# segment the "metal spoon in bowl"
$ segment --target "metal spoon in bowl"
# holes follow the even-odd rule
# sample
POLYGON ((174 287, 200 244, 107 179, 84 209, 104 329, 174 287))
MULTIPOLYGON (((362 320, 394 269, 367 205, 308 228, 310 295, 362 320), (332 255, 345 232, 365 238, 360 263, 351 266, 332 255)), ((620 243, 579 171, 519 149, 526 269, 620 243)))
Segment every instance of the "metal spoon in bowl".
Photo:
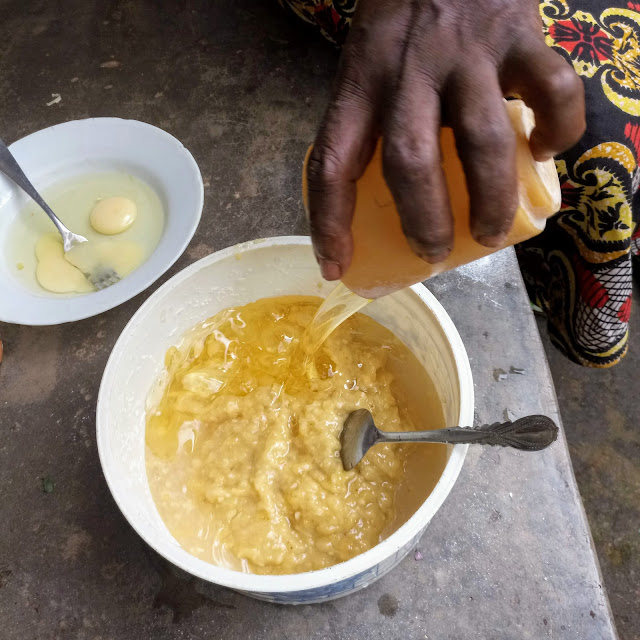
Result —
POLYGON ((344 469, 349 470, 356 466, 371 447, 379 443, 420 443, 475 444, 505 446, 527 451, 537 451, 546 448, 556 440, 558 435, 558 428, 550 418, 540 415, 527 416, 512 422, 497 423, 468 428, 452 427, 429 431, 399 432, 388 432, 379 430, 375 425, 372 414, 367 409, 361 409, 351 413, 345 421, 341 435, 341 457, 344 469))
MULTIPOLYGON (((86 238, 69 230, 54 213, 37 191, 24 173, 20 166, 3 141, 0 139, 0 171, 9 178, 38 204, 52 221, 62 237, 65 254, 80 244, 87 242, 86 238)), ((86 270, 77 265, 97 290, 101 290, 118 282, 120 278, 113 269, 104 267, 86 270)))

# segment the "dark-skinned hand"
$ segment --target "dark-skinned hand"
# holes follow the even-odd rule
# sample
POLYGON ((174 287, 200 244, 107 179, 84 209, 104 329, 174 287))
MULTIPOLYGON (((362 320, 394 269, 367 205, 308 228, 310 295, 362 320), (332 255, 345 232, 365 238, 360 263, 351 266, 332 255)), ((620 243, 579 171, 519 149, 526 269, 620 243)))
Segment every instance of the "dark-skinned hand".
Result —
POLYGON ((326 279, 340 279, 350 264, 353 244, 350 229, 358 181, 372 156, 378 138, 382 135, 384 174, 399 211, 405 235, 415 253, 428 262, 440 262, 453 248, 453 223, 446 186, 440 164, 439 129, 444 124, 453 128, 457 149, 464 168, 471 205, 471 232, 478 242, 489 247, 499 246, 510 228, 517 205, 517 179, 515 165, 515 137, 503 104, 504 95, 519 95, 534 111, 537 123, 529 142, 535 159, 545 160, 575 145, 585 130, 583 84, 570 66, 544 43, 537 0, 360 0, 343 50, 336 84, 309 161, 308 175, 310 225, 315 251, 326 279))

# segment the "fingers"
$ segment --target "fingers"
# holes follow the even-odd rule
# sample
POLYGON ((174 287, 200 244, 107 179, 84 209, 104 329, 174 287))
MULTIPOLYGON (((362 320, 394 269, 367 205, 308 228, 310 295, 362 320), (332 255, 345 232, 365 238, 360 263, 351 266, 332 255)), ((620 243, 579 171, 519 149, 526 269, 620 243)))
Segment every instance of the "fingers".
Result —
POLYGON ((425 76, 415 72, 410 72, 400 84, 388 117, 383 126, 383 158, 384 176, 394 198, 401 220, 404 233, 414 252, 427 262, 436 263, 444 260, 451 250, 453 243, 453 223, 450 211, 447 187, 441 164, 439 139, 440 119, 440 98, 425 76))
POLYGON ((522 44, 508 57, 504 67, 502 84, 505 92, 517 92, 533 110, 536 118, 536 126, 532 133, 530 141, 531 149, 535 158, 540 161, 548 159, 570 148, 580 140, 586 128, 584 94, 582 82, 569 64, 542 41, 536 40, 532 43, 522 44))
POLYGON ((314 247, 325 278, 333 280, 342 277, 351 262, 353 243, 350 230, 356 195, 356 184, 371 158, 382 124, 384 173, 398 209, 406 237, 416 254, 429 262, 439 262, 449 254, 453 244, 453 223, 439 148, 441 106, 455 133, 458 152, 464 167, 471 208, 471 230, 477 241, 489 247, 499 246, 510 228, 517 205, 516 142, 501 95, 517 92, 533 110, 537 121, 529 142, 535 158, 542 161, 569 148, 579 140, 585 129, 583 85, 568 63, 546 46, 539 32, 539 16, 531 4, 531 29, 513 31, 513 19, 501 14, 498 21, 490 8, 464 23, 472 34, 461 41, 455 3, 438 4, 380 0, 361 0, 342 59, 337 85, 308 163, 308 188, 310 223, 314 247))
POLYGON ((488 247, 497 247, 502 245, 512 224, 518 201, 516 162, 516 139, 505 106, 495 67, 487 61, 478 60, 472 72, 456 75, 447 94, 458 154, 464 167, 470 204, 471 232, 476 241, 488 247))
POLYGON ((392 4, 384 0, 361 0, 343 51, 335 89, 309 159, 307 176, 310 225, 314 248, 324 277, 329 280, 340 279, 350 265, 353 249, 351 227, 356 195, 356 182, 362 175, 373 154, 379 133, 378 123, 385 84, 399 66, 403 40, 411 14, 411 3, 407 0, 398 0, 392 4))
POLYGON ((376 109, 371 89, 366 78, 358 77, 357 71, 346 68, 338 79, 337 88, 325 116, 323 124, 318 134, 308 163, 307 172, 310 229, 316 255, 324 278, 331 280, 340 279, 350 264, 353 248, 353 243, 350 229, 356 197, 356 182, 361 176, 374 151, 376 138, 374 129, 376 109))

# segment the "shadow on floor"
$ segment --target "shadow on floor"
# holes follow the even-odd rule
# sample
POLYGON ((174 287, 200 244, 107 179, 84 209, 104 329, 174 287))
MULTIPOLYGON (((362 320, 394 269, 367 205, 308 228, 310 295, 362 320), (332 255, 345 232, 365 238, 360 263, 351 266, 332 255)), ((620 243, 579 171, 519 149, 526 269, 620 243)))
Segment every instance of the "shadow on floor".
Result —
MULTIPOLYGON (((611 369, 599 370, 583 368, 567 360, 549 343, 543 318, 538 322, 554 381, 577 480, 589 521, 616 623, 621 640, 640 640, 640 309, 631 315, 631 341, 628 354, 621 363, 611 369)), ((636 288, 634 294, 637 301, 640 291, 636 288)))

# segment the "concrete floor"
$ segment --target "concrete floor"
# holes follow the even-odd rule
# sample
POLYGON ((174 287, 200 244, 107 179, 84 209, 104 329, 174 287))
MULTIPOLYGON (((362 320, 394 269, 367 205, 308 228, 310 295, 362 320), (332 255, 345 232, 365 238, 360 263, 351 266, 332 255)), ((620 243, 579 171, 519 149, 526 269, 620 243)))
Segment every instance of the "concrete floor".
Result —
POLYGON ((576 477, 591 528, 616 624, 621 640, 640 640, 640 419, 640 312, 636 309, 631 318, 631 339, 629 353, 618 366, 605 370, 584 369, 568 361, 549 343, 543 320, 538 321, 553 377, 576 477))
MULTIPOLYGON (((281 229, 302 230, 302 219, 297 201, 282 202, 281 191, 297 192, 298 172, 293 179, 283 168, 311 137, 335 59, 321 44, 311 45, 297 27, 286 32, 284 19, 272 16, 262 0, 249 10, 204 0, 181 0, 175 4, 121 0, 57 3, 0 0, 3 18, 0 25, 0 127, 9 142, 38 129, 68 119, 119 113, 158 124, 185 141, 203 168, 205 184, 219 180, 215 197, 208 191, 208 223, 215 233, 197 236, 189 251, 164 279, 193 260, 225 245, 230 232, 236 241, 277 233, 281 229), (229 148, 256 159, 236 182, 237 165, 216 166, 216 152, 229 148), (278 215, 232 228, 229 216, 242 216, 255 208, 258 197, 265 212, 272 206, 278 215), (269 92, 281 92, 269 111, 259 109, 269 92), (53 91, 62 93, 62 102, 50 108, 45 106, 53 91), (216 29, 231 13, 231 27, 221 37, 216 29), (295 100, 290 97, 291 71, 297 67, 295 100), (244 94, 254 94, 256 107, 240 100, 244 94), (123 63, 117 68, 100 66, 113 58, 123 63), (213 78, 224 91, 208 91, 213 78), (180 111, 186 102, 193 106, 186 116, 180 111), (219 113, 234 114, 234 118, 220 119, 219 113), (232 202, 230 212, 220 205, 232 202)), ((592 530, 621 640, 640 640, 640 432, 637 419, 640 348, 640 314, 632 315, 632 332, 636 338, 625 361, 611 371, 586 370, 571 364, 546 343, 577 477, 592 530)), ((50 570, 50 558, 61 550, 57 537, 68 540, 61 553, 73 567, 66 590, 44 602, 60 619, 60 637, 72 637, 76 614, 90 621, 94 611, 82 609, 77 601, 90 588, 109 596, 128 590, 136 594, 130 612, 133 619, 142 620, 152 600, 162 615, 177 588, 188 591, 180 601, 189 610, 200 607, 202 595, 162 571, 152 576, 144 562, 142 546, 118 517, 98 473, 98 461, 90 437, 93 416, 84 407, 57 440, 40 424, 25 420, 14 427, 32 432, 41 446, 32 450, 32 466, 19 462, 22 486, 32 490, 45 515, 54 512, 52 495, 64 512, 64 535, 56 536, 45 526, 30 533, 30 544, 39 546, 35 557, 41 579, 50 570), (52 441, 67 451, 69 463, 52 468, 58 486, 49 495, 34 470, 46 469, 52 441), (89 587, 81 580, 87 560, 105 559, 101 575, 89 587), (68 491, 82 495, 82 501, 70 501, 68 491), (117 563, 112 558, 114 548, 121 550, 117 563), (87 539, 85 528, 95 533, 87 539)), ((77 324, 67 335, 75 354, 97 373, 88 381, 97 388, 99 371, 120 329, 141 301, 142 295, 108 317, 77 324), (110 324, 108 338, 96 343, 90 330, 94 322, 110 324)), ((31 332, 28 347, 40 358, 42 389, 36 383, 31 392, 52 397, 53 411, 68 398, 52 394, 57 364, 46 355, 58 349, 60 341, 48 328, 31 332)), ((42 590, 36 582, 22 584, 22 597, 42 590)), ((0 587, 11 577, 0 566, 0 587)), ((211 609, 204 608, 207 627, 211 630, 211 609)), ((65 381, 82 389, 87 379, 65 381)), ((114 595, 113 612, 119 612, 120 603, 114 595)), ((42 637, 53 637, 44 625, 42 637)), ((85 637, 97 637, 87 628, 85 637)))

